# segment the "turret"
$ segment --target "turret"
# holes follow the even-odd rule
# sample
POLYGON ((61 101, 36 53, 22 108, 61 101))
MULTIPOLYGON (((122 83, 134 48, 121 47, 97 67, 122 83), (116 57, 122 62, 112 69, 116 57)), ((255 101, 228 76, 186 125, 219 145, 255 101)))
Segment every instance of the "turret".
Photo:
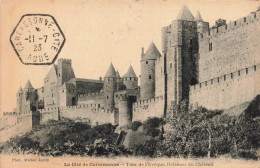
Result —
POLYGON ((149 99, 154 97, 155 95, 155 62, 161 55, 154 43, 152 42, 149 47, 145 54, 142 54, 141 65, 141 86, 140 90, 141 90, 140 94, 141 100, 145 99, 149 99))
POLYGON ((26 94, 33 91, 34 89, 32 86, 32 85, 30 81, 31 80, 28 80, 23 90, 24 93, 26 94))
POLYGON ((16 95, 17 99, 17 113, 21 113, 22 111, 22 105, 23 91, 21 87, 20 87, 16 95))
POLYGON ((198 10, 195 18, 195 20, 197 24, 197 29, 198 33, 203 33, 209 30, 209 23, 203 21, 203 20, 199 11, 198 10))
POLYGON ((104 88, 105 104, 105 108, 111 110, 114 108, 114 92, 116 91, 117 87, 117 78, 115 69, 112 63, 111 63, 104 78, 104 88))
POLYGON ((134 71, 132 66, 130 64, 130 66, 127 72, 123 77, 123 82, 127 89, 133 89, 138 88, 138 79, 134 71))

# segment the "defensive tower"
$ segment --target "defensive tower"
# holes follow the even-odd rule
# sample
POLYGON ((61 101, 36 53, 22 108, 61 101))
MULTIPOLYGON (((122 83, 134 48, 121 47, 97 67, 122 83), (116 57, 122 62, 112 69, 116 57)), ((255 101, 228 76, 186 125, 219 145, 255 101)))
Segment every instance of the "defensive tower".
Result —
POLYGON ((107 109, 112 110, 114 107, 114 92, 116 91, 117 87, 117 81, 116 72, 114 67, 112 63, 111 63, 104 78, 104 107, 107 109))
POLYGON ((145 54, 144 53, 142 48, 141 61, 141 89, 140 96, 141 100, 153 98, 155 95, 155 62, 157 58, 161 57, 161 55, 154 43, 152 42, 147 50, 145 54))

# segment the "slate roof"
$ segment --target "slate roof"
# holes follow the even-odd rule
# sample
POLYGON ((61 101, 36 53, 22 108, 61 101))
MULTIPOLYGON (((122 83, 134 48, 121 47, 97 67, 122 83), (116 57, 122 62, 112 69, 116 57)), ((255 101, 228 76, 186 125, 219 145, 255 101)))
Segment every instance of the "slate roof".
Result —
POLYGON ((32 85, 30 81, 31 80, 28 80, 24 88, 25 89, 33 89, 32 85))
POLYGON ((104 83, 104 81, 102 80, 86 79, 82 78, 75 78, 71 79, 67 82, 80 82, 93 83, 104 83))
POLYGON ((143 58, 144 59, 156 59, 160 57, 161 55, 159 51, 155 45, 153 41, 148 48, 143 58))
POLYGON ((130 64, 130 66, 127 72, 123 77, 123 78, 136 77, 137 77, 134 71, 132 66, 130 64))
POLYGON ((20 87, 17 93, 23 93, 23 91, 21 87, 20 87))
POLYGON ((186 5, 184 6, 183 6, 178 16, 177 15, 177 20, 181 20, 194 21, 194 17, 190 11, 187 7, 186 5))
POLYGON ((116 72, 114 67, 112 63, 111 63, 106 73, 105 78, 112 77, 116 77, 116 72))
POLYGON ((195 17, 195 21, 202 21, 203 23, 203 20, 199 11, 197 11, 197 13, 195 17))

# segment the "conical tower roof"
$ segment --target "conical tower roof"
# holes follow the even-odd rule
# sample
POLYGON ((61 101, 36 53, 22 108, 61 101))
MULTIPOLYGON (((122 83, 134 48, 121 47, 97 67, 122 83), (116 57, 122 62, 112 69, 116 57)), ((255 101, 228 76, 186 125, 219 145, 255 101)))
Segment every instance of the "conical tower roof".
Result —
POLYGON ((154 42, 152 42, 147 50, 143 59, 156 59, 160 57, 161 55, 159 51, 155 45, 154 42))
POLYGON ((106 73, 105 78, 112 77, 116 77, 116 72, 114 67, 112 63, 111 63, 106 73))
POLYGON ((182 20, 193 21, 194 19, 194 17, 190 11, 187 7, 186 5, 184 6, 183 6, 177 18, 177 20, 182 20))
POLYGON ((116 75, 116 77, 119 78, 121 78, 119 72, 117 70, 116 75))
POLYGON ((199 11, 197 11, 197 13, 195 17, 195 21, 199 21, 203 22, 203 20, 199 11))
POLYGON ((130 66, 127 72, 123 77, 124 78, 135 77, 136 78, 137 77, 134 71, 132 66, 130 64, 130 66))
POLYGON ((20 94, 18 93, 23 93, 23 91, 21 87, 20 87, 17 93, 20 94))
POLYGON ((30 81, 31 80, 28 80, 24 88, 25 89, 33 89, 32 85, 30 81))

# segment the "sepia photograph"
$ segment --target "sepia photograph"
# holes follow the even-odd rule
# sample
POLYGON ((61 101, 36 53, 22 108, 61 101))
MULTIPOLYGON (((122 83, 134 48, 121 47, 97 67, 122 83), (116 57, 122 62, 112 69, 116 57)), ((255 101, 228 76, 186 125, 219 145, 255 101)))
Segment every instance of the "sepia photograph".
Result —
POLYGON ((260 148, 260 2, 256 0, 141 0, 125 0, 119 1, 103 0, 0 0, 0 168, 22 168, 33 167, 37 168, 86 167, 124 167, 159 168, 163 167, 204 168, 259 168, 260 148))

